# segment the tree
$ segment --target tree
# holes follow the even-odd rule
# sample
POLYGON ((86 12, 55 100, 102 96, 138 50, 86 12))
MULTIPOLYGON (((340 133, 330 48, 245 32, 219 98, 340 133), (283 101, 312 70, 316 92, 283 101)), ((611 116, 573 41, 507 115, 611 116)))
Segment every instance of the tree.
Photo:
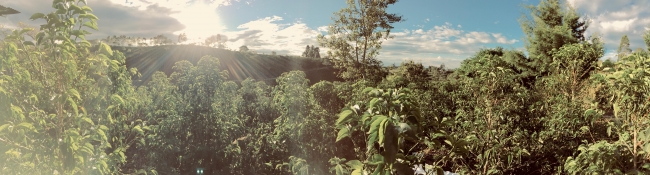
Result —
POLYGON ((311 46, 307 45, 305 50, 302 55, 303 57, 314 58, 320 58, 320 51, 319 47, 314 47, 313 45, 311 46))
POLYGON ((242 52, 248 52, 249 50, 247 46, 243 45, 239 47, 239 51, 242 52))
POLYGON ((417 63, 411 60, 404 62, 402 62, 400 66, 394 69, 390 70, 390 74, 384 79, 384 83, 391 88, 402 88, 406 87, 414 89, 422 88, 431 78, 428 71, 424 67, 421 63, 417 63))
POLYGON ((618 59, 622 59, 623 58, 632 52, 631 48, 630 50, 630 45, 629 40, 627 35, 623 35, 620 41, 620 43, 617 52, 618 59))
POLYGON ((398 0, 376 0, 372 1, 360 0, 347 0, 348 7, 342 9, 334 14, 336 16, 331 19, 335 22, 328 26, 328 36, 319 35, 318 40, 321 46, 329 48, 328 56, 335 65, 340 71, 339 76, 347 80, 368 79, 376 72, 367 69, 380 69, 381 62, 377 58, 383 40, 393 37, 389 35, 394 23, 403 21, 401 16, 396 14, 387 13, 386 10, 389 5, 393 5, 398 0))
POLYGON ((113 114, 122 114, 117 109, 129 110, 125 100, 130 102, 131 78, 135 73, 135 69, 126 69, 124 55, 119 52, 115 52, 103 42, 94 53, 90 51, 91 44, 85 38, 89 29, 97 30, 97 17, 92 14, 92 10, 83 0, 73 0, 59 1, 55 0, 51 6, 57 10, 47 14, 36 13, 31 16, 30 20, 44 20, 45 24, 32 40, 25 40, 25 34, 33 29, 27 28, 13 31, 11 35, 0 42, 0 117, 0 151, 4 153, 0 157, 1 174, 122 174, 118 167, 126 161, 125 153, 127 148, 115 143, 124 142, 120 138, 108 133, 130 132, 132 128, 125 127, 128 131, 111 130, 115 123, 126 124, 132 122, 124 119, 129 116, 113 114))
POLYGON ((646 31, 643 36, 644 41, 648 51, 650 52, 650 30, 646 30, 646 31))
POLYGON ((185 33, 181 33, 178 37, 178 43, 180 43, 184 42, 188 40, 187 35, 185 33))
MULTIPOLYGON (((647 122, 650 118, 647 114, 650 113, 650 82, 646 75, 650 72, 649 58, 644 56, 639 53, 635 53, 625 58, 627 62, 616 62, 616 69, 610 69, 599 74, 594 78, 603 83, 607 83, 608 86, 615 87, 610 93, 613 106, 614 114, 613 118, 609 120, 604 120, 608 136, 612 135, 613 139, 601 140, 581 145, 577 150, 579 154, 573 153, 577 156, 565 158, 564 170, 571 174, 579 174, 583 173, 594 174, 648 174, 650 170, 650 123, 647 122)), ((593 113, 598 113, 592 109, 586 112, 593 113)))
POLYGON ((153 44, 160 45, 161 45, 173 42, 172 40, 168 39, 165 35, 161 34, 158 35, 152 38, 153 44))
POLYGON ((213 35, 205 39, 205 42, 204 42, 206 46, 212 47, 216 46, 218 48, 224 49, 225 47, 225 41, 228 39, 224 36, 219 34, 215 35, 213 35))
POLYGON ((311 55, 311 51, 312 51, 309 45, 307 45, 304 52, 302 54, 303 57, 309 57, 311 55))
POLYGON ((530 16, 524 16, 519 20, 523 31, 526 35, 525 40, 525 47, 529 54, 530 64, 536 70, 536 74, 543 76, 548 75, 550 71, 550 63, 554 61, 552 54, 553 49, 558 49, 566 44, 572 44, 582 42, 586 40, 584 34, 590 22, 583 19, 577 14, 575 9, 568 5, 565 7, 561 6, 559 0, 542 0, 538 6, 529 6, 527 7, 530 12, 530 16))
POLYGON ((212 36, 211 36, 205 39, 205 42, 204 42, 206 46, 213 47, 214 44, 218 42, 219 39, 220 38, 214 35, 212 36))

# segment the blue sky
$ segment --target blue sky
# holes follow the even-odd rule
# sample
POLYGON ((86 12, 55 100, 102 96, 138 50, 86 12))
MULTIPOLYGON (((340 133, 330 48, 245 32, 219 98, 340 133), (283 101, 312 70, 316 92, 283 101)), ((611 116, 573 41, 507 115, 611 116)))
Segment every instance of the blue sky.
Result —
MULTIPOLYGON (((99 18, 99 30, 87 38, 102 38, 112 35, 124 35, 136 37, 152 37, 161 33, 173 39, 180 33, 186 33, 190 39, 187 43, 200 42, 210 35, 222 34, 228 38, 226 45, 231 49, 244 45, 259 53, 269 53, 273 50, 279 54, 299 55, 306 45, 317 45, 316 38, 318 34, 326 34, 326 26, 332 23, 331 18, 333 13, 346 6, 345 0, 166 0, 87 0, 99 18)), ((389 12, 403 15, 406 21, 395 24, 392 33, 396 38, 384 42, 379 58, 386 64, 398 64, 405 60, 415 60, 427 65, 436 65, 444 64, 448 67, 457 68, 461 61, 471 56, 480 49, 500 46, 511 49, 523 49, 523 34, 519 26, 518 20, 525 11, 523 5, 538 5, 538 0, 402 0, 388 8, 389 12)), ((591 19, 592 23, 587 33, 601 36, 605 40, 607 52, 605 58, 611 57, 617 48, 622 35, 626 34, 630 37, 632 49, 645 48, 640 36, 650 25, 650 0, 568 0, 565 2, 577 8, 579 13, 591 19)), ((42 0, 5 1, 3 5, 19 10, 22 14, 9 16, 0 20, 0 24, 9 27, 16 26, 18 22, 24 22, 36 26, 43 21, 28 21, 29 16, 34 13, 52 11, 50 5, 42 0)))

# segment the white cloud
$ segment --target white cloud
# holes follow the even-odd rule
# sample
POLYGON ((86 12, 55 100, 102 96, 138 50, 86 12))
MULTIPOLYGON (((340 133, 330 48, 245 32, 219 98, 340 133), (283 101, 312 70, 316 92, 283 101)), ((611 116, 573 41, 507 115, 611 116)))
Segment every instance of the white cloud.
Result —
POLYGON ((326 26, 322 26, 315 29, 310 28, 304 23, 299 21, 291 23, 285 21, 282 17, 276 16, 272 16, 248 22, 237 27, 237 31, 225 32, 223 33, 231 39, 225 44, 231 48, 237 48, 240 46, 245 45, 259 53, 270 53, 272 50, 279 54, 301 55, 306 45, 317 45, 316 36, 324 30, 328 30, 326 26))
POLYGON ((169 9, 168 15, 173 18, 177 19, 184 27, 182 30, 174 32, 174 34, 186 33, 188 36, 189 42, 196 42, 201 38, 205 38, 209 36, 218 34, 226 29, 221 22, 221 18, 217 13, 218 7, 223 6, 229 6, 234 2, 240 0, 127 0, 126 2, 123 0, 110 0, 112 3, 129 7, 133 7, 141 11, 146 11, 153 7, 161 9, 169 9))
POLYGON ((513 39, 509 40, 500 33, 493 33, 492 36, 496 39, 497 43, 502 44, 513 44, 519 40, 513 39))
POLYGON ((605 48, 607 53, 605 57, 610 56, 612 52, 615 52, 618 47, 620 40, 623 35, 628 35, 632 49, 641 48, 645 49, 645 45, 642 39, 642 34, 647 30, 650 25, 650 12, 646 9, 650 9, 650 1, 644 0, 617 0, 613 1, 609 0, 569 0, 567 2, 577 8, 579 13, 587 16, 592 22, 587 31, 587 34, 597 34, 601 35, 605 43, 605 48))
POLYGON ((625 20, 616 20, 606 21, 602 21, 598 24, 601 26, 599 26, 603 31, 607 31, 607 33, 614 32, 622 32, 629 31, 633 24, 637 19, 638 18, 631 18, 633 19, 625 20))
POLYGON ((327 32, 328 30, 328 26, 321 26, 316 29, 320 32, 327 32))
POLYGON ((412 30, 405 30, 391 33, 395 39, 384 41, 382 53, 378 58, 386 64, 398 64, 405 59, 420 61, 427 66, 444 64, 448 67, 455 68, 459 67, 462 60, 468 58, 477 51, 487 45, 503 44, 508 45, 513 44, 520 41, 513 39, 509 39, 500 33, 492 33, 476 31, 465 31, 460 29, 460 27, 456 28, 450 22, 439 26, 435 26, 427 30, 422 29, 412 30))

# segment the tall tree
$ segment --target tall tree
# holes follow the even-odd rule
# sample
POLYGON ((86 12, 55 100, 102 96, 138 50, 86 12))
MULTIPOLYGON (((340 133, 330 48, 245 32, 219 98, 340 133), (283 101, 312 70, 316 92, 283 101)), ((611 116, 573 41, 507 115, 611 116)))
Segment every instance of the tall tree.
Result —
POLYGON ((127 111, 133 103, 131 76, 135 74, 135 69, 126 69, 124 55, 119 52, 113 52, 109 46, 103 43, 98 46, 96 51, 90 52, 91 43, 85 39, 89 29, 97 30, 97 17, 92 14, 92 10, 83 0, 67 0, 63 1, 53 0, 52 5, 56 12, 46 13, 36 13, 31 16, 31 20, 43 20, 44 24, 33 40, 25 40, 25 34, 33 29, 27 28, 16 30, 9 36, 0 41, 0 117, 0 152, 5 153, 0 155, 0 174, 125 174, 136 173, 123 171, 121 164, 126 162, 125 152, 128 148, 119 133, 139 137, 135 130, 142 131, 143 128, 133 129, 133 120, 129 121, 130 115, 121 111, 127 111), (115 126, 124 130, 114 130, 115 126))
POLYGON ((553 60, 552 55, 553 49, 558 49, 567 44, 572 44, 582 42, 586 40, 584 34, 590 22, 584 19, 579 16, 574 8, 569 5, 564 6, 560 4, 559 0, 542 0, 538 6, 529 6, 526 8, 530 11, 530 15, 524 16, 519 20, 523 31, 526 35, 525 42, 525 47, 528 52, 531 61, 530 65, 536 69, 536 73, 541 76, 548 75, 550 71, 550 64, 553 60))
POLYGON ((307 45, 304 52, 302 54, 303 57, 310 57, 311 53, 311 49, 309 45, 307 45))
POLYGON ((371 75, 375 72, 367 69, 374 68, 380 68, 381 62, 377 58, 383 40, 393 38, 389 35, 394 23, 403 21, 402 16, 385 12, 388 6, 396 3, 398 0, 376 0, 372 1, 360 0, 347 0, 347 7, 335 13, 332 19, 334 23, 328 26, 328 36, 319 35, 318 40, 321 46, 329 48, 328 56, 335 65, 340 71, 339 76, 348 80, 363 79, 369 79, 371 75))
POLYGON ((648 51, 650 51, 650 30, 646 30, 646 31, 643 36, 644 41, 646 45, 648 51))
POLYGON ((628 36, 627 35, 623 35, 620 41, 620 43, 617 52, 618 59, 621 59, 627 55, 631 53, 630 45, 628 36))
POLYGON ((186 34, 185 33, 181 33, 178 37, 178 43, 181 43, 187 41, 187 39, 188 39, 186 34))
POLYGON ((305 50, 302 54, 303 57, 314 58, 320 58, 320 51, 319 47, 311 46, 307 45, 305 50))

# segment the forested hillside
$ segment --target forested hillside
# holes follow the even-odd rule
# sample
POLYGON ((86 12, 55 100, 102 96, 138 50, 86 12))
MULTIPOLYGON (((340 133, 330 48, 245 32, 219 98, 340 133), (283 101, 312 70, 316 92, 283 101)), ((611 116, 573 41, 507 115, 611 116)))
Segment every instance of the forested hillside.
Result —
POLYGON ((276 84, 275 78, 279 77, 282 73, 297 70, 305 72, 308 78, 313 84, 322 80, 329 81, 340 81, 340 78, 336 77, 335 70, 332 66, 328 65, 326 60, 321 58, 311 58, 295 56, 257 54, 252 52, 242 52, 202 46, 188 45, 165 45, 163 46, 139 47, 130 47, 112 46, 112 49, 120 51, 125 54, 127 68, 136 68, 142 76, 134 80, 137 85, 148 82, 156 71, 160 71, 170 75, 174 64, 179 61, 186 60, 194 64, 198 63, 201 57, 208 55, 219 58, 221 64, 219 69, 228 71, 230 75, 226 78, 236 82, 240 82, 248 78, 263 81, 271 86, 276 84))
POLYGON ((406 61, 395 67, 383 67, 378 57, 382 42, 389 38, 393 24, 403 20, 400 15, 385 12, 396 0, 350 0, 347 7, 335 13, 327 35, 316 36, 321 46, 329 48, 327 54, 334 71, 317 59, 253 54, 192 46, 112 47, 104 43, 94 47, 85 38, 97 28, 98 19, 84 0, 53 0, 53 13, 35 13, 31 19, 44 22, 40 28, 26 27, 11 31, 0 43, 0 174, 346 174, 587 174, 650 174, 650 30, 641 35, 647 45, 645 50, 630 51, 626 35, 622 40, 617 60, 603 62, 604 47, 599 35, 585 36, 589 22, 559 0, 543 0, 536 6, 528 6, 520 25, 526 36, 525 51, 495 47, 480 50, 454 70, 437 67, 425 68, 421 63, 406 61), (338 76, 341 81, 333 81, 326 72, 338 76))

